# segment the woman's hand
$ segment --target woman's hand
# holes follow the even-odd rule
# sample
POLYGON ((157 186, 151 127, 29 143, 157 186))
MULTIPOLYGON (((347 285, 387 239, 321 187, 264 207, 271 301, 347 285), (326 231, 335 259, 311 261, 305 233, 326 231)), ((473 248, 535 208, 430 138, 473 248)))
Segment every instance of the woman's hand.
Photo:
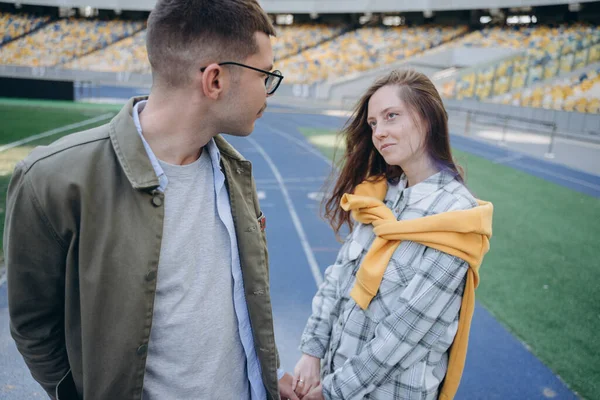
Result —
POLYGON ((321 383, 319 385, 311 390, 303 399, 304 400, 325 400, 323 395, 321 383))
POLYGON ((294 382, 292 388, 300 398, 304 397, 310 390, 320 385, 320 359, 303 353, 294 370, 294 382))

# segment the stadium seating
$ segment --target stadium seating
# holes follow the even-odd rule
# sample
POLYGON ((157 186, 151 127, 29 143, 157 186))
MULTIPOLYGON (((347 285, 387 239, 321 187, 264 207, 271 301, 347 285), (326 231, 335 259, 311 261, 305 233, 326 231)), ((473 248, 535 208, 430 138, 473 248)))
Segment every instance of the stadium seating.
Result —
MULTIPOLYGON (((79 58, 65 64, 63 68, 115 72, 124 71, 140 73, 149 73, 150 69, 145 44, 145 30, 91 54, 79 58)), ((277 60, 296 54, 300 51, 329 39, 342 32, 342 27, 332 27, 325 25, 300 25, 296 26, 277 26, 277 35, 273 41, 273 48, 277 60)))
MULTIPOLYGON (((276 67, 285 73, 286 83, 309 82, 326 79, 333 70, 339 76, 368 69, 397 61, 448 41, 466 31, 466 27, 443 28, 439 27, 391 28, 365 28, 341 34, 343 27, 330 27, 323 25, 301 25, 297 27, 277 27, 277 37, 274 41, 274 52, 276 56, 276 67)), ((145 46, 145 32, 139 32, 133 36, 106 47, 101 50, 65 63, 63 68, 114 72, 125 71, 143 73, 149 72, 149 68, 145 46)))
POLYGON ((38 17, 26 14, 16 14, 0 12, 0 45, 10 41, 36 29, 48 22, 51 18, 48 16, 38 17))
POLYGON ((364 27, 341 35, 320 45, 306 50, 294 56, 287 58, 278 64, 278 68, 285 72, 287 83, 312 83, 344 76, 353 73, 367 70, 396 62, 409 57, 453 39, 468 30, 465 26, 448 27, 428 26, 419 26, 415 27, 364 27))
POLYGON ((303 50, 313 47, 326 40, 328 40, 342 33, 345 28, 340 26, 330 26, 322 24, 316 24, 312 25, 305 24, 301 25, 281 26, 276 26, 277 35, 273 40, 273 49, 276 60, 280 60, 296 54, 303 50))
POLYGON ((564 78, 549 84, 537 86, 534 88, 527 88, 522 92, 504 95, 494 101, 505 104, 545 108, 552 109, 593 113, 600 113, 600 66, 590 69, 584 73, 568 78, 564 78))
POLYGON ((107 21, 70 18, 52 22, 31 34, 18 39, 0 47, 0 64, 27 66, 55 66, 100 49, 131 35, 143 28, 144 22, 124 21, 115 20, 107 21))
POLYGON ((150 68, 145 43, 146 31, 144 30, 115 43, 105 48, 67 63, 62 66, 63 68, 85 70, 115 72, 121 72, 150 73, 150 68))
POLYGON ((442 90, 444 96, 459 99, 474 97, 482 100, 507 93, 536 83, 589 65, 600 58, 600 27, 581 24, 555 26, 499 27, 488 28, 468 34, 463 38, 451 43, 451 46, 506 48, 522 50, 521 54, 494 64, 462 74, 459 78, 444 84, 442 90))

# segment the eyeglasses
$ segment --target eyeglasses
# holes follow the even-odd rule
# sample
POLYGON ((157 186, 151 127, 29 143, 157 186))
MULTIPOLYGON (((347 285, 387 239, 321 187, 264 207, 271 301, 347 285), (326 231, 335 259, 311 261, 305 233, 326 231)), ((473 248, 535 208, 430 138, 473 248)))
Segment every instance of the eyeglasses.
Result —
MULTIPOLYGON (((250 66, 235 62, 223 62, 217 64, 221 66, 226 65, 231 65, 240 66, 246 68, 266 74, 267 76, 265 79, 265 84, 267 95, 273 95, 281 83, 284 77, 280 71, 278 70, 271 72, 256 68, 250 66)), ((207 67, 202 67, 199 71, 204 72, 207 67)))

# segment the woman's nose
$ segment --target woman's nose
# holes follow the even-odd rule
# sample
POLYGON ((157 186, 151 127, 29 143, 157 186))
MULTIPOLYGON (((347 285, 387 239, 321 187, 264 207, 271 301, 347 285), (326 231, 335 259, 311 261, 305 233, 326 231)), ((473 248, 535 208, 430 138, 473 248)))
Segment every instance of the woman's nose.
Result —
POLYGON ((387 130, 383 127, 380 125, 376 125, 375 130, 375 137, 380 138, 388 137, 387 136, 387 130))

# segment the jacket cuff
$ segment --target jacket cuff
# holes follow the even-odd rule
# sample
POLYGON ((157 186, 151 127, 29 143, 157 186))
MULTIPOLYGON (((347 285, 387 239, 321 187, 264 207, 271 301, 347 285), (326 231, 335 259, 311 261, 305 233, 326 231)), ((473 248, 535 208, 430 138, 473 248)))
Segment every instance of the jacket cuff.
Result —
POLYGON ((325 356, 329 339, 320 338, 313 336, 303 336, 300 343, 299 349, 302 353, 318 358, 323 359, 325 356))

